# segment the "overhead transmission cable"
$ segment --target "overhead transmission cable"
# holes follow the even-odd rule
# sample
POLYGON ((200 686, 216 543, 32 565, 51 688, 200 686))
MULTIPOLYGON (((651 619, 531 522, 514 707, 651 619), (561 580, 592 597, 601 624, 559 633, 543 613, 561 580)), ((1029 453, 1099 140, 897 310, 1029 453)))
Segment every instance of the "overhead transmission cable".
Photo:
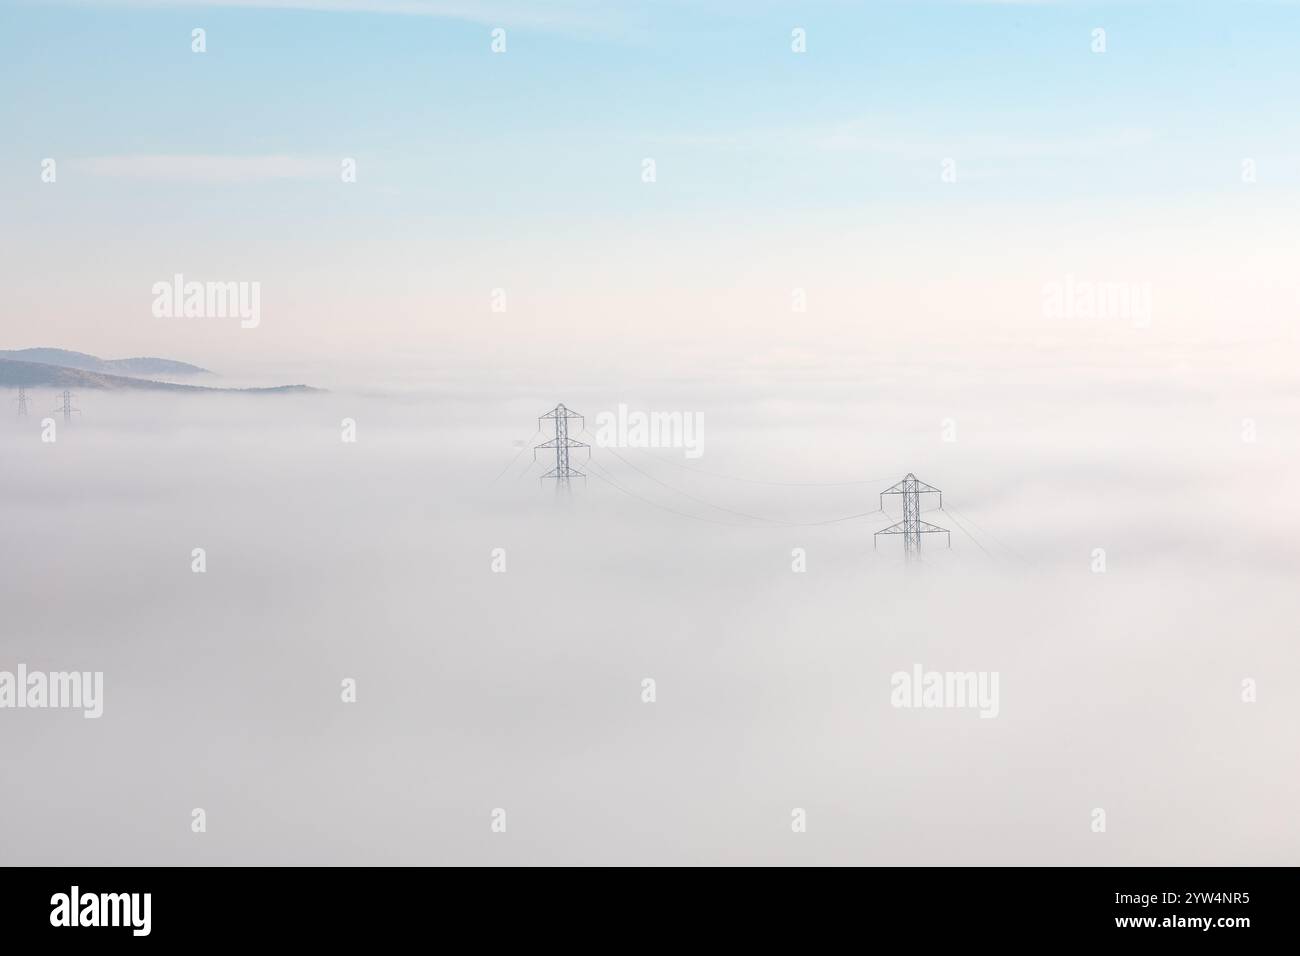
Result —
POLYGON ((730 527, 752 527, 731 522, 723 521, 685 512, 660 504, 629 490, 603 474, 604 468, 594 461, 589 461, 587 465, 592 476, 604 482, 624 494, 652 507, 683 517, 714 524, 718 524, 730 527))
POLYGON ((711 508, 741 517, 773 524, 783 524, 779 520, 767 518, 739 511, 715 504, 674 487, 638 467, 612 448, 597 446, 603 451, 607 451, 630 468, 643 476, 665 488, 691 500, 711 508))
POLYGON ((993 557, 988 551, 970 531, 966 529, 964 525, 951 510, 945 512, 953 521, 957 526, 985 555, 991 559, 993 557))
MULTIPOLYGON (((964 513, 957 513, 955 516, 960 518, 970 525, 991 541, 1006 551, 1012 556, 1022 563, 1030 563, 1024 556, 984 529, 972 519, 964 513)), ((950 511, 949 514, 955 514, 950 511)))
POLYGON ((694 474, 707 476, 744 483, 796 487, 825 487, 876 484, 893 480, 892 476, 888 477, 829 482, 772 481, 760 479, 755 479, 723 474, 692 466, 688 466, 668 458, 655 455, 644 449, 638 450, 655 460, 694 474))
POLYGON ((540 427, 532 436, 524 440, 515 456, 502 470, 490 484, 494 484, 508 472, 512 469, 522 455, 528 448, 531 442, 540 432, 540 427))
MULTIPOLYGON (((788 522, 756 516, 718 506, 680 491, 636 468, 615 452, 617 458, 627 464, 639 473, 655 481, 662 486, 708 506, 726 512, 755 520, 763 521, 775 527, 792 528, 813 527, 869 517, 877 513, 884 513, 880 508, 867 512, 848 515, 812 522, 788 522)), ((754 526, 722 521, 688 513, 664 505, 630 491, 617 483, 605 474, 596 475, 618 490, 647 504, 675 514, 700 520, 732 527, 752 527, 754 526)), ((602 472, 608 471, 593 460, 591 464, 599 467, 602 472)))

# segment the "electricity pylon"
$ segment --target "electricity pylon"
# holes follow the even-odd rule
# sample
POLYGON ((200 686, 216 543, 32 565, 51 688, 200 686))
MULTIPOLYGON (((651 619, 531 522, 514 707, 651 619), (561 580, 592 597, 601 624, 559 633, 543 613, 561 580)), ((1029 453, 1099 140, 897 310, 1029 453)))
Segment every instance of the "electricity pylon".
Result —
POLYGON ((539 479, 554 478, 556 482, 556 497, 568 497, 571 491, 569 478, 576 477, 586 478, 585 474, 572 468, 570 464, 570 449, 579 448, 586 448, 590 456, 590 445, 570 438, 568 424, 570 419, 583 420, 583 416, 567 408, 561 403, 538 419, 540 429, 544 420, 554 421, 554 438, 534 447, 534 458, 536 462, 538 449, 554 449, 556 465, 553 469, 542 475, 539 479))
POLYGON ((28 402, 25 387, 19 385, 17 398, 18 414, 19 417, 27 417, 28 413, 28 402))
POLYGON ((876 543, 876 537, 883 534, 903 534, 906 563, 910 564, 921 560, 921 534, 944 533, 948 536, 948 547, 951 541, 950 531, 920 519, 920 494, 935 493, 939 495, 939 507, 942 508, 942 491, 916 478, 915 474, 909 473, 902 480, 880 494, 881 510, 883 510, 883 495, 888 494, 901 494, 903 498, 903 520, 875 533, 873 537, 873 548, 876 543))
POLYGON ((71 422, 73 412, 80 413, 80 410, 71 406, 72 393, 65 389, 62 393, 62 404, 54 410, 55 412, 62 411, 64 422, 71 422))

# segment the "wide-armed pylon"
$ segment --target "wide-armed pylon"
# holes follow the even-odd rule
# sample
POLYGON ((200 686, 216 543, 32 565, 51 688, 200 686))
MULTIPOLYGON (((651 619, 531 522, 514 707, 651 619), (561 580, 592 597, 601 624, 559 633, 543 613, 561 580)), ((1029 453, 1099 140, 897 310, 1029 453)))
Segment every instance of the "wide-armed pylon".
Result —
POLYGON ((583 416, 569 409, 562 402, 550 411, 539 417, 539 429, 546 420, 554 422, 554 438, 534 447, 534 461, 537 457, 537 451, 543 449, 555 449, 555 467, 538 478, 540 479, 555 478, 557 498, 570 495, 570 478, 575 477, 586 479, 586 475, 570 467, 570 449, 585 448, 590 456, 590 445, 569 437, 569 421, 573 419, 583 422, 583 416))
POLYGON ((948 536, 948 547, 952 546, 950 531, 920 519, 920 494, 934 493, 939 495, 939 507, 942 508, 942 491, 916 478, 915 474, 909 473, 899 482, 880 493, 880 506, 883 511, 883 497, 887 494, 901 494, 903 498, 903 520, 875 533, 873 537, 873 548, 879 535, 903 534, 905 559, 909 564, 921 560, 921 534, 943 533, 948 536))

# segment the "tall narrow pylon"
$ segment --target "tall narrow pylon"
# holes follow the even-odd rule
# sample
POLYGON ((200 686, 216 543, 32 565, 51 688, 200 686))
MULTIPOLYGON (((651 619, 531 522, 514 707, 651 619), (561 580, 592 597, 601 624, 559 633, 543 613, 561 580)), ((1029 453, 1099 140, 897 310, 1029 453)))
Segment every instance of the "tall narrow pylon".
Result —
POLYGON ((62 411, 64 422, 71 422, 73 412, 80 413, 79 409, 73 408, 71 404, 72 394, 70 391, 65 389, 61 396, 62 402, 61 406, 56 408, 54 411, 62 411))
POLYGON ((539 418, 539 429, 545 420, 552 420, 554 424, 554 438, 534 447, 534 461, 539 449, 554 449, 556 463, 554 468, 543 475, 539 479, 554 478, 556 482, 556 497, 567 497, 570 493, 570 478, 577 477, 586 478, 585 474, 572 468, 570 464, 570 448, 586 448, 590 456, 590 445, 569 437, 569 420, 574 419, 583 420, 583 416, 567 408, 562 403, 539 418))
POLYGON ((18 409, 17 413, 19 417, 26 417, 28 414, 28 402, 25 387, 19 385, 18 392, 17 403, 18 409))
POLYGON ((903 479, 880 494, 881 509, 883 510, 883 495, 888 494, 901 494, 903 498, 903 520, 877 532, 873 537, 873 548, 878 536, 884 534, 903 534, 906 563, 919 562, 921 555, 921 534, 946 533, 950 548, 951 536, 948 530, 920 519, 920 494, 935 493, 939 495, 939 507, 942 508, 942 491, 922 481, 910 472, 903 479))

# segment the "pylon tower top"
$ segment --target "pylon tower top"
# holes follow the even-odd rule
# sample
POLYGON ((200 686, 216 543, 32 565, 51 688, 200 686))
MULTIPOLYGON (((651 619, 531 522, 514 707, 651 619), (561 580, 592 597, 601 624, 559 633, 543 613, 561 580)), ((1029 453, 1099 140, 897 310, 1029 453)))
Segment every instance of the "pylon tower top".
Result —
POLYGON ((571 467, 570 462, 570 453, 571 449, 586 448, 590 456, 590 448, 589 444, 569 438, 569 422, 574 419, 584 422, 583 416, 560 403, 555 408, 539 417, 539 429, 543 422, 549 420, 554 423, 554 438, 534 447, 534 461, 537 457, 537 451, 543 449, 553 449, 555 453, 555 467, 540 477, 541 479, 552 478, 556 480, 557 495, 566 495, 570 489, 570 478, 577 477, 585 479, 585 474, 571 467))
POLYGON ((921 556, 921 534, 943 533, 948 536, 948 543, 950 548, 951 537, 948 530, 920 519, 920 495, 928 493, 939 494, 939 508, 942 509, 942 490, 920 480, 912 473, 908 473, 902 480, 880 493, 880 507, 883 512, 883 497, 887 494, 898 494, 903 496, 903 519, 873 535, 873 548, 879 535, 903 534, 905 558, 909 564, 919 561, 921 556))

